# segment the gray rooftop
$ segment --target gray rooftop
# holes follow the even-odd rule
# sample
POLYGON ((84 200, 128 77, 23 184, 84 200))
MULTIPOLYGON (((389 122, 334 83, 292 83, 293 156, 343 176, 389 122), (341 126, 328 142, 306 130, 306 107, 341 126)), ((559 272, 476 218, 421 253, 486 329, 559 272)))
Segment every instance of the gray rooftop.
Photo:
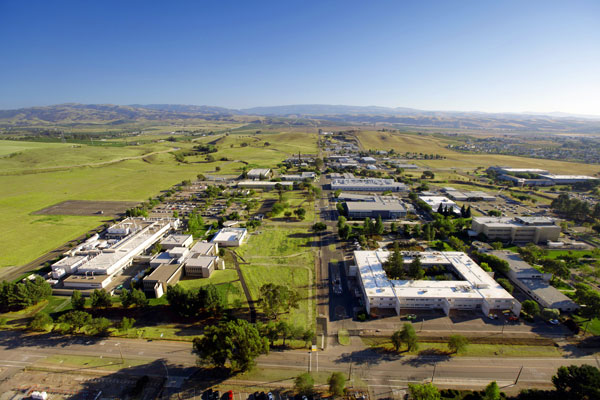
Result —
POLYGON ((149 281, 166 282, 183 267, 179 264, 163 264, 155 269, 151 274, 144 278, 144 281, 149 281))
POLYGON ((506 250, 497 250, 489 253, 499 258, 508 262, 510 269, 516 273, 533 273, 540 272, 523 260, 520 255, 506 250))

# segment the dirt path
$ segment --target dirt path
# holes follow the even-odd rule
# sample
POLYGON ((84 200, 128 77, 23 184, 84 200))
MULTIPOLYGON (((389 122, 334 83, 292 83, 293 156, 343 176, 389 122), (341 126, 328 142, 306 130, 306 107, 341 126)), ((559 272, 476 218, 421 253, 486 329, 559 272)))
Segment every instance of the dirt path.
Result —
POLYGON ((255 323, 257 319, 257 315, 254 302, 252 298, 242 272, 239 266, 238 255, 234 251, 230 251, 233 259, 236 270, 238 274, 239 280, 242 286, 245 296, 247 300, 250 311, 251 323, 255 323))

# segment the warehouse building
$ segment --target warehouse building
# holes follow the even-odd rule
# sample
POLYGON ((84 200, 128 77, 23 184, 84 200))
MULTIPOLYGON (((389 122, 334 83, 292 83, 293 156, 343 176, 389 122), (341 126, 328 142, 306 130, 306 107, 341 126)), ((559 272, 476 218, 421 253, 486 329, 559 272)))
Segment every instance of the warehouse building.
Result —
POLYGON ((474 217, 472 220, 472 226, 469 232, 470 236, 476 236, 483 233, 490 240, 497 240, 514 243, 544 243, 550 241, 556 241, 560 235, 561 229, 552 218, 544 217, 474 217))
POLYGON ((510 269, 508 273, 509 279, 518 287, 544 308, 551 308, 558 309, 562 312, 572 312, 578 309, 579 305, 572 300, 549 283, 552 278, 552 274, 541 272, 523 260, 518 254, 502 250, 499 250, 489 253, 508 262, 510 269))
POLYGON ((466 310, 479 310, 486 315, 495 310, 510 310, 517 315, 520 313, 521 305, 487 273, 464 253, 460 252, 403 252, 405 265, 411 263, 415 256, 419 256, 424 268, 435 266, 443 266, 455 276, 457 280, 392 280, 387 277, 383 265, 391 253, 387 251, 354 251, 354 265, 350 267, 350 275, 357 276, 367 312, 376 314, 379 309, 390 309, 400 314, 401 309, 441 309, 448 315, 451 309, 466 310))
POLYGON ((317 177, 315 172, 306 172, 306 171, 299 174, 293 174, 281 175, 280 178, 285 181, 294 181, 299 182, 307 180, 313 180, 317 177))
POLYGON ((422 195, 417 198, 430 206, 433 212, 437 212, 441 204, 443 208, 453 209, 456 212, 460 212, 460 208, 456 204, 455 202, 444 196, 426 195, 422 195))
POLYGON ((554 184, 561 185, 569 184, 582 183, 590 181, 596 181, 599 179, 591 176, 579 175, 566 175, 544 174, 540 174, 542 178, 550 180, 554 182, 554 184))
POLYGON ((369 178, 361 179, 356 178, 354 179, 333 179, 331 182, 331 190, 360 191, 369 191, 373 192, 382 191, 391 191, 393 192, 408 191, 408 187, 403 183, 397 182, 392 179, 369 178))

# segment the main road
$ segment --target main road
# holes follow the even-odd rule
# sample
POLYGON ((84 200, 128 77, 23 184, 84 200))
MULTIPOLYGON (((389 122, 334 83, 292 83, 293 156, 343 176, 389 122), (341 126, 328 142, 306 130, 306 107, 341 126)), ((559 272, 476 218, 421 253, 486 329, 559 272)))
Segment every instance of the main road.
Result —
MULTIPOLYGON (((559 366, 588 364, 600 366, 597 358, 591 356, 551 357, 488 358, 433 356, 405 356, 366 348, 357 337, 350 346, 329 345, 325 351, 314 352, 302 351, 274 351, 258 358, 258 367, 302 371, 339 371, 368 383, 373 394, 382 396, 394 388, 406 387, 407 382, 424 382, 432 380, 439 385, 461 387, 480 387, 495 379, 502 386, 513 386, 518 377, 517 387, 547 386, 559 366)), ((145 360, 149 366, 148 372, 138 367, 135 373, 146 374, 162 374, 169 370, 172 377, 179 371, 191 371, 197 362, 190 343, 166 341, 151 341, 135 339, 75 337, 48 334, 32 335, 14 331, 1 331, 0 336, 0 367, 18 369, 43 362, 47 356, 66 355, 119 358, 126 360, 145 360), (164 369, 155 369, 158 360, 165 365, 164 369)))

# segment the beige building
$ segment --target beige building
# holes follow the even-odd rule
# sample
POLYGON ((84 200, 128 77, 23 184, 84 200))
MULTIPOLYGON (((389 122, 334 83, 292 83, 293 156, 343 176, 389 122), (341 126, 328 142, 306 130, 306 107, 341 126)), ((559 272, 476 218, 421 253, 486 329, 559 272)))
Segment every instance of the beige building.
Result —
POLYGON ((470 235, 475 236, 484 233, 488 239, 514 243, 544 243, 550 241, 556 241, 559 237, 561 229, 552 218, 542 217, 473 217, 470 235))

